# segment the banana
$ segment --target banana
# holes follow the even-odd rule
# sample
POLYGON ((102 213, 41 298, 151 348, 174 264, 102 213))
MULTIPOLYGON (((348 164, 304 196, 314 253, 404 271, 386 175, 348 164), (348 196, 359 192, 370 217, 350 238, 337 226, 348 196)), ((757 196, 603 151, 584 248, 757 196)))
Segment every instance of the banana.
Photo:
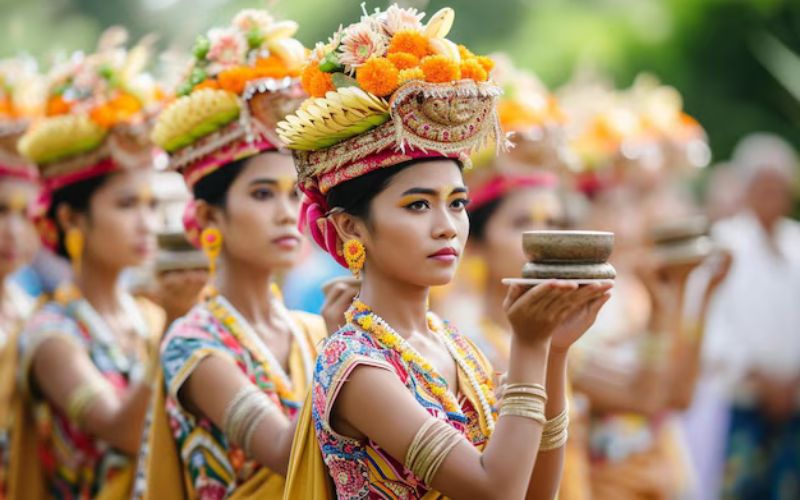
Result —
POLYGON ((273 22, 269 28, 264 31, 263 35, 268 41, 285 38, 291 38, 298 30, 299 26, 296 22, 289 20, 284 20, 282 21, 273 22))
POLYGON ((445 7, 434 14, 430 19, 424 29, 424 34, 431 39, 444 39, 449 33, 453 25, 455 16, 455 11, 451 8, 445 7))
POLYGON ((449 40, 445 39, 437 39, 433 38, 429 40, 429 44, 435 53, 441 55, 460 63, 461 59, 460 52, 457 45, 449 40))
POLYGON ((269 39, 267 46, 270 51, 282 59, 289 69, 293 69, 298 68, 304 64, 306 54, 305 49, 301 43, 295 39, 290 38, 269 39))

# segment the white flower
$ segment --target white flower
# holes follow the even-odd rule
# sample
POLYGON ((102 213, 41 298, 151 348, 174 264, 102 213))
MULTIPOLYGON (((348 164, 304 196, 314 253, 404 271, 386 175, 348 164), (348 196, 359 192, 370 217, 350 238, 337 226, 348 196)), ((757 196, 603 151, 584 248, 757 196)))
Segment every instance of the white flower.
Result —
POLYGON ((263 10, 255 9, 245 9, 235 16, 233 21, 233 25, 245 33, 255 29, 263 33, 265 31, 273 24, 274 20, 269 13, 263 10))
POLYGON ((424 13, 419 13, 415 8, 409 8, 405 9, 393 4, 380 16, 382 22, 382 26, 387 35, 391 37, 399 31, 410 30, 422 31, 423 27, 421 20, 424 16, 424 13))
POLYGON ((216 28, 209 31, 208 37, 210 42, 210 48, 207 56, 207 60, 215 62, 222 66, 227 66, 243 64, 245 60, 248 44, 242 33, 234 29, 228 28, 216 28))

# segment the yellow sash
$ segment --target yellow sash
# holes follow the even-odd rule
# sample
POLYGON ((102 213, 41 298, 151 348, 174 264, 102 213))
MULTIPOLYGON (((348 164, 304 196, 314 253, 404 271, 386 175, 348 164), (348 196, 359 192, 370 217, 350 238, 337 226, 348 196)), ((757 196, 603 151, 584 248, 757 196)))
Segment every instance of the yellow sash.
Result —
MULTIPOLYGON (((322 456, 316 437, 311 411, 312 404, 311 399, 312 394, 309 390, 302 410, 294 437, 283 500, 304 500, 308 499, 331 500, 336 498, 335 489, 322 456)), ((491 435, 488 426, 488 419, 495 418, 491 415, 485 415, 477 394, 473 389, 466 374, 459 367, 457 373, 458 386, 459 392, 469 400, 478 413, 480 427, 487 437, 491 435)), ((491 365, 482 353, 470 342, 472 348, 479 365, 488 373, 492 373, 491 365)), ((433 490, 424 495, 423 500, 443 498, 441 494, 433 490)))
MULTIPOLYGON (((152 424, 147 438, 148 454, 141 469, 145 475, 146 487, 142 500, 152 500, 164 498, 195 498, 191 481, 182 464, 165 410, 165 393, 161 376, 159 376, 158 388, 152 403, 152 424)), ((263 466, 254 476, 238 487, 234 493, 230 496, 231 500, 276 499, 283 496, 285 478, 263 466)), ((316 354, 316 345, 325 335, 326 329, 324 323, 319 316, 291 311, 291 315, 302 328, 312 348, 312 355, 316 354)), ((299 348, 293 342, 289 358, 290 375, 295 392, 299 400, 305 393, 310 381, 306 380, 299 348)))

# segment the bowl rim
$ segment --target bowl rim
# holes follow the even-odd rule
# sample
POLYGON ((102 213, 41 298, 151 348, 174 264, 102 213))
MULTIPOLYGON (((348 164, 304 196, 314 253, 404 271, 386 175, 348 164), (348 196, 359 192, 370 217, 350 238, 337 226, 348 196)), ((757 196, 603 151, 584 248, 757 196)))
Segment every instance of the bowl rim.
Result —
POLYGON ((530 230, 528 231, 522 231, 523 237, 527 235, 565 235, 569 234, 583 236, 614 236, 614 232, 604 231, 582 230, 530 230))

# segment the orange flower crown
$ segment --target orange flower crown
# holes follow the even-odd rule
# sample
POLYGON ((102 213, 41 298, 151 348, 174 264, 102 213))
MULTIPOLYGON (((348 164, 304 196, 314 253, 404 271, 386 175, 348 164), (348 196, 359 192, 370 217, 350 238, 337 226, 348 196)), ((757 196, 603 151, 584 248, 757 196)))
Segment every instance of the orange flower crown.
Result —
POLYGON ((58 178, 61 185, 76 177, 84 177, 104 164, 103 170, 152 166, 153 148, 147 137, 149 117, 163 95, 153 79, 143 71, 150 58, 152 38, 147 37, 132 49, 126 49, 127 33, 121 28, 110 28, 101 36, 96 52, 87 56, 77 52, 67 60, 54 66, 49 74, 46 94, 45 117, 32 125, 17 143, 20 153, 30 161, 38 165, 44 180, 58 178))
POLYGON ((568 135, 571 147, 579 155, 584 171, 600 171, 616 164, 640 168, 698 168, 708 164, 710 157, 706 134, 701 126, 683 111, 682 99, 676 89, 661 84, 652 76, 640 75, 629 89, 616 90, 606 82, 593 78, 569 84, 562 89, 560 98, 567 117, 568 135))
POLYGON ((472 152, 494 143, 505 146, 495 110, 501 90, 488 79, 494 62, 487 57, 479 56, 447 39, 455 14, 451 8, 441 9, 423 26, 423 13, 393 5, 386 10, 363 15, 359 22, 337 31, 327 44, 318 44, 302 72, 301 83, 310 96, 297 111, 278 124, 278 133, 289 148, 294 150, 300 181, 304 189, 325 192, 340 183, 379 168, 422 157, 450 157, 467 161, 472 152))
POLYGON ((17 147, 17 143, 32 122, 41 117, 44 111, 44 80, 32 58, 19 57, 0 60, 0 176, 9 176, 31 180, 37 177, 37 167, 19 154, 17 147))
POLYGON ((152 136, 153 141, 170 154, 170 168, 182 171, 189 186, 226 163, 264 151, 277 149, 281 143, 274 131, 278 121, 295 109, 305 97, 299 85, 299 76, 308 51, 293 36, 299 27, 292 21, 276 21, 264 10, 246 9, 235 16, 230 27, 212 29, 197 39, 193 51, 193 59, 183 81, 177 89, 178 98, 159 115, 152 136))

